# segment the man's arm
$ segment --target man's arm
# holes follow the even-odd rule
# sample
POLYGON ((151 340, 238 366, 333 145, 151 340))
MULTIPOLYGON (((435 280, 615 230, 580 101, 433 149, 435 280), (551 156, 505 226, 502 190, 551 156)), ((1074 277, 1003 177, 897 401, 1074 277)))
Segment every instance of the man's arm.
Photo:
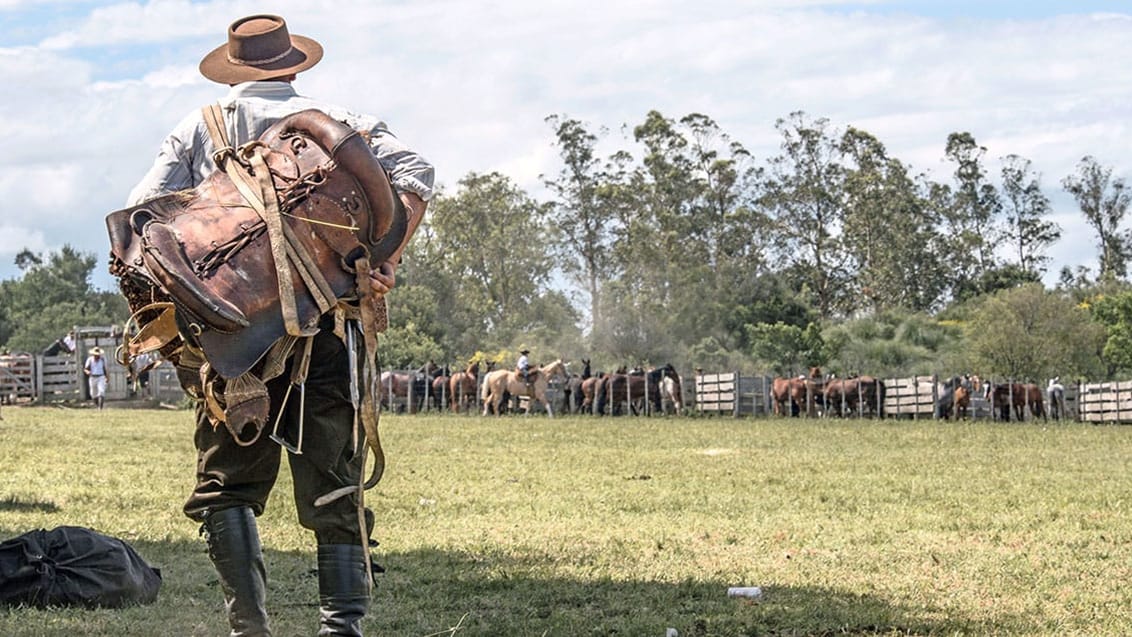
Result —
POLYGON ((387 293, 394 287, 396 270, 402 254, 423 219, 428 203, 415 193, 409 192, 401 192, 399 196, 406 209, 407 217, 407 228, 403 241, 387 260, 376 269, 371 271, 370 276, 372 289, 375 293, 383 295, 387 293))

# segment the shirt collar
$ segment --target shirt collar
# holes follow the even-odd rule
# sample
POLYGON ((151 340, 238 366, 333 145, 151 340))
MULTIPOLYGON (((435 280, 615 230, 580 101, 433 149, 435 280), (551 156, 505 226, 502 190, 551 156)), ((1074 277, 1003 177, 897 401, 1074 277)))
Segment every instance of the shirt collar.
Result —
POLYGON ((226 98, 232 100, 249 97, 273 98, 277 99, 293 97, 298 95, 290 82, 276 81, 251 81, 232 85, 226 98))

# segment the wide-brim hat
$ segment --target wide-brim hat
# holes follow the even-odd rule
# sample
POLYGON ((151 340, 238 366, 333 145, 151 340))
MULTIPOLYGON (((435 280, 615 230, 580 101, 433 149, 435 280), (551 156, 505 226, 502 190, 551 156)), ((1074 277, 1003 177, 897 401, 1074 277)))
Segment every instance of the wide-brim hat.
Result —
POLYGON ((231 84, 282 77, 311 68, 321 60, 323 53, 322 46, 312 38, 289 34, 284 18, 276 15, 259 14, 242 18, 232 23, 228 30, 228 42, 207 54, 200 63, 199 70, 203 76, 218 83, 231 84))
POLYGON ((103 351, 100 347, 96 346, 89 351, 93 355, 100 355, 104 352, 103 351))
POLYGON ((526 349, 523 349, 518 352, 522 355, 526 355, 530 353, 530 351, 526 349))

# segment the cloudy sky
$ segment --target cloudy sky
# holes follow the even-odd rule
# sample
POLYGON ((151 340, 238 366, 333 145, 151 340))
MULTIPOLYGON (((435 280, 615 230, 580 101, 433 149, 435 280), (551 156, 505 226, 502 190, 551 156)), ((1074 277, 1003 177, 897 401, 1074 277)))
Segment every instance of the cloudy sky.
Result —
POLYGON ((742 0, 573 0, 332 0, 95 2, 76 0, 0 0, 0 143, 0 280, 18 275, 12 259, 23 247, 42 253, 68 244, 100 257, 94 281, 97 288, 116 289, 105 269, 105 214, 123 206, 127 194, 149 165, 161 139, 180 118, 226 91, 197 74, 201 56, 224 42, 227 25, 238 16, 267 11, 284 15, 292 32, 317 38, 327 50, 323 61, 295 83, 299 92, 384 117, 394 132, 436 163, 439 183, 451 190, 467 172, 499 171, 540 197, 540 174, 555 174, 559 166, 547 115, 563 114, 609 130, 608 149, 632 148, 619 128, 640 123, 650 109, 675 119, 693 112, 708 115, 761 161, 778 151, 774 121, 797 110, 872 132, 900 159, 942 181, 951 172, 942 151, 949 132, 970 131, 986 151, 996 181, 1000 158, 1013 153, 1031 159, 1053 204, 1064 237, 1052 250, 1051 284, 1062 265, 1096 265, 1095 240, 1059 183, 1089 153, 1123 177, 1132 177, 1132 64, 1132 2, 1107 0, 876 0, 869 2, 742 0))

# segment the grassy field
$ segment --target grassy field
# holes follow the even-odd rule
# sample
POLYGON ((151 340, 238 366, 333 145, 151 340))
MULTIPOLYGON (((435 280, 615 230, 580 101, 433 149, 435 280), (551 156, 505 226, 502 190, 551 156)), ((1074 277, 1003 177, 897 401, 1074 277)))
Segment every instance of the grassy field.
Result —
MULTIPOLYGON (((385 565, 365 627, 368 635, 423 636, 575 635, 662 636, 670 626, 682 637, 749 635, 1124 635, 1132 633, 1132 428, 1081 425, 783 420, 384 416, 382 423, 389 464, 385 479, 368 497, 378 516, 379 562, 385 565), (762 586, 759 601, 726 597, 728 586, 762 586)), ((87 526, 130 542, 165 578, 155 605, 123 610, 0 610, 0 635, 226 635, 220 590, 195 525, 179 513, 194 472, 188 412, 6 407, 0 422, 0 538, 59 525, 87 526)), ((298 526, 285 472, 260 523, 269 568, 269 609, 277 636, 314 634, 317 612, 313 537, 298 526)))

